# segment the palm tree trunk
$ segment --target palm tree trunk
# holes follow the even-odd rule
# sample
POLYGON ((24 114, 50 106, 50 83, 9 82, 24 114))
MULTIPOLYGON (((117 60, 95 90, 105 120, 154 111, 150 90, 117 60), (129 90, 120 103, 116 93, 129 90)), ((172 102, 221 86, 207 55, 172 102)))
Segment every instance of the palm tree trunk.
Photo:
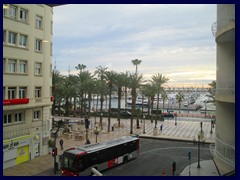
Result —
POLYGON ((100 122, 101 130, 103 130, 102 121, 102 115, 103 105, 104 97, 103 99, 103 95, 101 92, 100 99, 100 122))
POLYGON ((118 114, 117 119, 118 123, 118 127, 120 127, 120 116, 121 102, 121 96, 122 90, 120 86, 118 89, 118 114))
POLYGON ((136 91, 133 87, 132 90, 132 102, 131 117, 131 123, 130 130, 130 134, 133 134, 133 117, 135 117, 135 110, 136 96, 136 91))
POLYGON ((151 123, 153 123, 153 117, 152 119, 153 115, 153 109, 154 99, 154 95, 151 99, 151 123))
POLYGON ((157 98, 157 112, 155 122, 155 128, 157 128, 157 121, 159 113, 158 114, 159 106, 159 93, 158 91, 157 98))
POLYGON ((111 118, 111 98, 112 92, 112 88, 110 85, 109 94, 109 101, 108 114, 108 132, 110 132, 111 118))

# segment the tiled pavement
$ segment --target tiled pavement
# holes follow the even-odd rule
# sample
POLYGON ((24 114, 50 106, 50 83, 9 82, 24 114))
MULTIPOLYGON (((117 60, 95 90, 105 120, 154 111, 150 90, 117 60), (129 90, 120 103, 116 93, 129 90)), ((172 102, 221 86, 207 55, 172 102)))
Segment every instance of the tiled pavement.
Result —
MULTIPOLYGON (((194 137, 200 130, 200 123, 181 120, 182 121, 178 121, 176 126, 174 119, 158 122, 157 129, 157 135, 153 135, 153 131, 155 124, 149 120, 145 120, 145 133, 143 135, 144 121, 139 120, 140 127, 138 130, 136 127, 136 119, 133 124, 134 124, 133 133, 138 134, 142 137, 171 139, 188 141, 192 141, 194 137), (160 132, 160 124, 163 124, 163 128, 162 132, 160 132)), ((7 169, 3 170, 3 175, 6 176, 39 176, 37 175, 53 176, 53 158, 50 154, 38 157, 32 160, 7 169)), ((122 126, 118 127, 116 119, 111 119, 111 131, 107 133, 107 117, 103 121, 103 130, 97 137, 97 141, 100 142, 126 135, 129 135, 130 131, 130 120, 125 119, 121 120, 121 125, 122 126), (114 126, 114 131, 112 131, 112 126, 114 126)), ((58 143, 61 137, 64 141, 64 149, 77 146, 84 145, 85 143, 85 138, 81 140, 75 140, 74 137, 70 138, 66 138, 62 136, 57 138, 57 142, 58 154, 62 154, 62 149, 61 151, 58 143)), ((210 133, 211 128, 211 124, 209 120, 209 122, 204 122, 202 128, 204 132, 206 142, 214 142, 215 128, 212 128, 213 133, 210 133)), ((91 143, 95 143, 96 139, 96 135, 90 130, 89 133, 89 139, 91 143)), ((79 129, 84 129, 84 125, 76 125, 79 129)), ((200 175, 202 173, 196 172, 200 175)), ((94 128, 90 126, 90 129, 94 128)), ((214 168, 214 173, 216 170, 214 168)), ((212 160, 210 163, 212 164, 212 160)))

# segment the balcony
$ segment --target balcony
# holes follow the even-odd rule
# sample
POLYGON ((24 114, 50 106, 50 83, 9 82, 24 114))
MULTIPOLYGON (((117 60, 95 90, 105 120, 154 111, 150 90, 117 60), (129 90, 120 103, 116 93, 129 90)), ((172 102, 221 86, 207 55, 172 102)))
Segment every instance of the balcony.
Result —
POLYGON ((224 75, 220 76, 217 76, 217 80, 216 95, 216 100, 226 102, 234 103, 235 101, 235 79, 234 75, 224 75))

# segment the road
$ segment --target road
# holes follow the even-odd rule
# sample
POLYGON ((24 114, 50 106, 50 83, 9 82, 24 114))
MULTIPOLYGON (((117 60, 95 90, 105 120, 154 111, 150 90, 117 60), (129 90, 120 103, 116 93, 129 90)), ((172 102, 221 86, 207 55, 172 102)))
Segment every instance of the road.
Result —
MULTIPOLYGON (((185 167, 189 165, 188 154, 189 150, 191 153, 191 163, 197 162, 197 146, 195 146, 191 143, 174 141, 159 140, 147 139, 140 139, 140 154, 138 158, 127 163, 105 171, 103 173, 104 176, 162 176, 165 169, 166 176, 172 176, 171 170, 172 166, 172 162, 175 161, 176 163, 176 170, 175 175, 178 176, 183 171, 185 167)), ((208 160, 212 157, 207 144, 205 146, 201 146, 200 160, 208 160)))

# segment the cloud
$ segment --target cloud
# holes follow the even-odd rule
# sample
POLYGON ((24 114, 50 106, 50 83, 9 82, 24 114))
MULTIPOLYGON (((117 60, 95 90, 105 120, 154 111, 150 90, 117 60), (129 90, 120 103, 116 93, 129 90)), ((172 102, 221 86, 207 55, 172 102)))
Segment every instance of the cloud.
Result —
POLYGON ((88 70, 94 71, 98 65, 107 66, 111 69, 119 72, 134 71, 135 69, 130 60, 137 58, 143 60, 139 67, 139 72, 143 73, 145 78, 149 78, 155 73, 161 73, 169 75, 173 82, 180 81, 198 81, 215 78, 216 70, 216 50, 214 37, 212 36, 211 27, 216 18, 216 5, 207 4, 195 5, 175 5, 137 4, 117 5, 97 4, 93 5, 89 4, 83 4, 79 5, 67 5, 54 8, 54 44, 53 51, 54 56, 57 60, 57 66, 61 72, 67 72, 69 66, 73 69, 78 64, 86 64, 88 70), (203 68, 205 70, 197 70, 203 68))

